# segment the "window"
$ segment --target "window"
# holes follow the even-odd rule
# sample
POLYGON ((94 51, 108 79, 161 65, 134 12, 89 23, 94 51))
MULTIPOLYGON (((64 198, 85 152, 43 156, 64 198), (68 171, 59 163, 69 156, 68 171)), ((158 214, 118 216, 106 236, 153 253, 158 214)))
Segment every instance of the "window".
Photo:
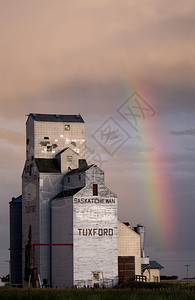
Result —
POLYGON ((43 285, 44 287, 48 287, 48 280, 47 279, 43 279, 43 285))
POLYGON ((52 151, 52 146, 47 146, 47 151, 50 152, 52 151))
POLYGON ((68 183, 70 183, 70 177, 68 177, 68 183))
POLYGON ((71 144, 76 147, 76 143, 73 141, 72 140, 71 144))
POLYGON ((53 149, 57 148, 58 145, 56 144, 52 144, 53 149))
POLYGON ((68 162, 72 162, 72 156, 67 156, 67 160, 68 162))
POLYGON ((49 138, 50 137, 45 137, 43 138, 48 140, 49 138))
POLYGON ((66 125, 64 126, 65 130, 66 131, 70 131, 70 125, 66 125))
POLYGON ((99 280, 99 272, 93 272, 93 279, 95 280, 99 280))
POLYGON ((26 143, 28 146, 29 142, 29 138, 27 138, 26 143))
POLYGON ((79 174, 79 180, 81 180, 81 174, 79 174))
POLYGON ((98 185, 97 184, 93 184, 93 196, 98 196, 98 185))

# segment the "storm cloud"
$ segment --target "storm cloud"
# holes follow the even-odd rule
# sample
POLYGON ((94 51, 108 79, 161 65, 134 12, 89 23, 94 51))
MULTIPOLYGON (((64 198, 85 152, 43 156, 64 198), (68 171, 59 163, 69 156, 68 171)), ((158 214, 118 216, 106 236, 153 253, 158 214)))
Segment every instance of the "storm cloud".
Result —
POLYGON ((170 134, 173 135, 195 135, 195 129, 186 129, 188 130, 180 131, 170 131, 170 134))

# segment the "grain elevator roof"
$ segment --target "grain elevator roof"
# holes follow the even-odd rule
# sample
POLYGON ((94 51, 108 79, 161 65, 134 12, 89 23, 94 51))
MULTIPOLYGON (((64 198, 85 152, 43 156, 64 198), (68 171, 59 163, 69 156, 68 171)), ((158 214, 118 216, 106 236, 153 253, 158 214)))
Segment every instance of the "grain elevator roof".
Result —
POLYGON ((52 114, 45 114, 31 113, 30 112, 29 117, 31 117, 36 121, 40 121, 57 122, 71 122, 80 123, 84 123, 84 121, 80 114, 76 115, 70 115, 52 114))

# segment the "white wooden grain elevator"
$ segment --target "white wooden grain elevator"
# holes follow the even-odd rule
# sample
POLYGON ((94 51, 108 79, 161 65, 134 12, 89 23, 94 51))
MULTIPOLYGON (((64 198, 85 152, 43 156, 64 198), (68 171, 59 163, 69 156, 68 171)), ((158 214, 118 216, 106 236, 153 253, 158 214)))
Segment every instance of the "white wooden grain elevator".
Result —
POLYGON ((35 284, 35 280, 41 280, 50 286, 60 287, 85 286, 112 286, 117 284, 118 268, 117 235, 117 196, 106 187, 104 181, 104 172, 95 165, 87 165, 84 156, 85 135, 84 121, 80 115, 59 115, 29 114, 26 126, 26 160, 22 177, 22 232, 23 262, 23 286, 28 285, 30 280, 35 284))

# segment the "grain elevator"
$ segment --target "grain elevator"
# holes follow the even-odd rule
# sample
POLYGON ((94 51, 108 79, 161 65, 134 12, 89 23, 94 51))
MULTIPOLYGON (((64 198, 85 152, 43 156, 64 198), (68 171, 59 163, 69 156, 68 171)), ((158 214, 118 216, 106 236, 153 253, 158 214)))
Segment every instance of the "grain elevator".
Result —
POLYGON ((27 286, 30 281, 40 280, 50 286, 62 287, 103 285, 112 286, 117 283, 118 269, 117 262, 118 258, 117 249, 117 196, 104 185, 104 172, 95 165, 88 165, 84 158, 85 134, 84 121, 80 115, 57 115, 29 114, 26 126, 26 160, 22 177, 22 240, 23 256, 22 260, 23 280, 23 286, 27 286))
MULTIPOLYGON (((41 114, 29 113, 26 125, 26 158, 22 175, 22 195, 10 201, 10 249, 11 271, 11 285, 17 286, 64 287, 112 287, 118 284, 119 280, 125 281, 147 278, 151 281, 152 267, 144 252, 145 227, 140 224, 134 228, 129 225, 118 220, 118 200, 116 194, 106 187, 103 170, 94 164, 88 165, 85 159, 85 124, 83 118, 79 115, 41 114)), ((153 263, 155 278, 160 277, 156 275, 157 264, 153 263)))

